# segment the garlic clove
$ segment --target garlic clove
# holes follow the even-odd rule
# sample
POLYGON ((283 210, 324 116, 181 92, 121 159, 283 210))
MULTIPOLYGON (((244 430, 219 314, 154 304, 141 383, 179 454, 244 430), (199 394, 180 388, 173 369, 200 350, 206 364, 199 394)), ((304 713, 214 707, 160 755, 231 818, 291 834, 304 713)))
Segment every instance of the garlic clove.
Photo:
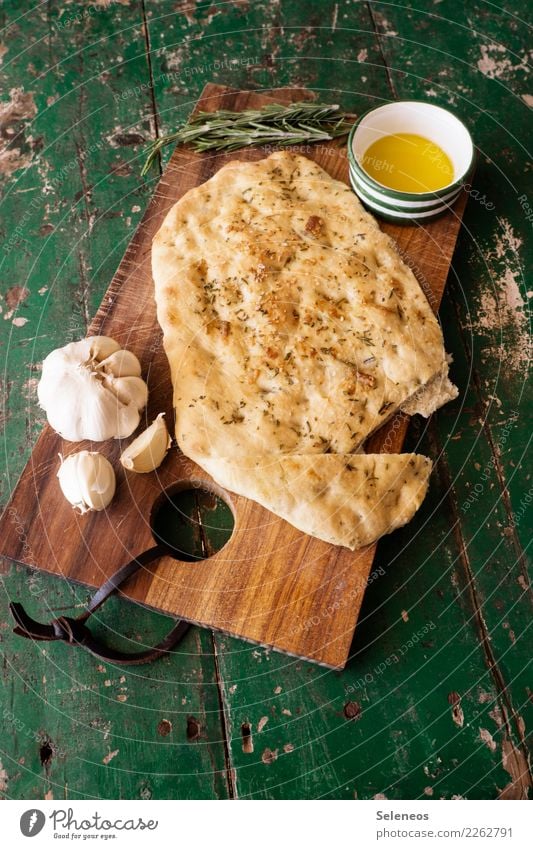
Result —
POLYGON ((140 378, 127 378, 134 382, 133 386, 120 384, 124 379, 116 379, 107 376, 105 382, 95 381, 96 391, 86 395, 80 407, 80 413, 88 439, 95 441, 113 438, 120 439, 129 437, 137 428, 141 420, 141 410, 146 404, 148 392, 146 385, 140 378), (136 396, 131 393, 132 388, 136 396))
POLYGON ((120 403, 126 405, 133 404, 140 410, 146 405, 148 394, 147 384, 141 378, 133 376, 117 377, 110 375, 104 379, 104 384, 115 396, 120 403))
POLYGON ((116 429, 117 409, 117 402, 113 395, 102 390, 98 383, 93 390, 83 396, 79 403, 79 420, 83 423, 85 438, 94 441, 101 441, 111 438, 116 429))
POLYGON ((141 373, 141 366, 139 360, 131 351, 125 350, 117 350, 104 359, 99 361, 97 368, 107 373, 111 373, 114 377, 119 378, 126 376, 133 376, 140 377, 141 373))
POLYGON ((130 444, 121 455, 120 462, 128 470, 140 473, 148 473, 159 467, 166 455, 171 443, 171 439, 164 418, 164 413, 160 413, 151 425, 130 444))
POLYGON ((84 502, 94 511, 99 511, 105 509, 111 501, 115 493, 116 481, 115 475, 111 465, 101 454, 94 452, 80 458, 78 475, 84 502))
POLYGON ((141 412, 133 405, 131 404, 126 407, 122 406, 119 411, 116 429, 116 439, 124 439, 130 436, 137 428, 141 420, 141 412))
POLYGON ((82 514, 91 511, 101 511, 109 505, 114 495, 116 487, 116 478, 113 468, 107 459, 97 452, 90 452, 85 450, 71 455, 64 459, 60 454, 61 463, 57 476, 63 493, 72 506, 82 514))
MULTIPOLYGON (((59 456, 61 464, 57 475, 61 489, 65 497, 73 506, 77 506, 83 503, 83 499, 80 488, 76 471, 78 460, 75 459, 76 455, 71 455, 65 459, 60 453, 59 456)), ((85 512, 83 509, 81 512, 85 512)))
POLYGON ((106 359, 116 352, 120 350, 121 346, 116 340, 106 336, 95 336, 81 341, 85 341, 89 342, 89 351, 91 358, 99 362, 106 359))

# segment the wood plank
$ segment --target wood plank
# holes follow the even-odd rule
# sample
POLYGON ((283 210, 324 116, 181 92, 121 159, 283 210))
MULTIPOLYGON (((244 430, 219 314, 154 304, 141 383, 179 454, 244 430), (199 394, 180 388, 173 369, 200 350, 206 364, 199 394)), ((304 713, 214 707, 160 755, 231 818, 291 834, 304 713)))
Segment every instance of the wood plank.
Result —
MULTIPOLYGON (((447 503, 449 484, 445 477, 437 473, 427 498, 414 520, 395 537, 381 539, 373 568, 376 577, 367 589, 348 662, 341 675, 221 637, 219 653, 237 796, 244 799, 315 798, 348 799, 496 799, 504 790, 522 798, 528 775, 518 777, 525 764, 506 701, 487 660, 472 601, 470 579, 462 568, 460 547, 452 531, 453 517, 447 503), (513 754, 513 762, 502 763, 503 751, 513 754), (252 730, 243 747, 243 726, 252 730)), ((413 420, 405 447, 435 456, 439 453, 423 422, 413 420)))
POLYGON ((510 102, 509 89, 521 90, 528 76, 524 68, 510 58, 524 50, 525 28, 505 26, 496 11, 476 2, 471 11, 480 26, 467 26, 456 8, 443 18, 430 47, 421 35, 429 22, 421 20, 417 4, 407 0, 400 10, 374 3, 383 49, 393 69, 401 68, 407 59, 425 70, 425 81, 391 71, 399 97, 426 96, 459 114, 471 128, 481 154, 441 317, 450 329, 447 340, 457 374, 462 375, 462 403, 445 409, 434 420, 435 449, 441 458, 441 471, 448 482, 447 494, 460 548, 456 571, 463 570, 473 597, 479 636, 500 692, 505 720, 498 742, 501 749, 512 739, 522 770, 522 785, 533 783, 527 764, 528 751, 525 731, 533 721, 533 707, 530 697, 530 661, 531 591, 528 550, 532 536, 530 464, 526 463, 531 442, 530 414, 533 392, 528 376, 532 353, 526 269, 533 258, 533 248, 524 200, 524 155, 528 142, 525 102, 510 102), (456 59, 443 68, 439 53, 454 35, 461 47, 456 59), (389 38, 383 33, 400 29, 404 38, 389 38))
MULTIPOLYGON (((9 102, 12 90, 22 88, 27 96, 22 114, 13 122, 26 168, 0 177, 2 251, 0 347, 6 395, 2 395, 2 448, 0 501, 4 507, 44 421, 35 396, 40 361, 50 349, 82 336, 103 295, 152 191, 139 179, 139 161, 150 133, 151 102, 142 23, 142 2, 132 0, 128 5, 51 2, 24 12, 18 0, 7 0, 0 9, 1 40, 0 101, 9 102), (125 86, 137 93, 122 98, 125 86)), ((1 582, 0 641, 3 660, 0 685, 0 796, 19 799, 148 798, 226 798, 229 794, 221 716, 211 633, 198 629, 189 633, 175 655, 141 674, 98 663, 95 659, 57 644, 49 650, 13 636, 7 608, 8 599, 23 598, 37 618, 48 619, 59 608, 78 612, 88 599, 87 589, 60 578, 13 565, 1 582), (194 720, 199 724, 199 737, 193 735, 194 720)), ((133 644, 162 637, 169 624, 168 618, 117 598, 95 624, 102 637, 131 650, 133 644)))
MULTIPOLYGON (((437 476, 429 496, 437 521, 432 553, 418 545, 417 519, 405 530, 391 555, 384 540, 375 563, 388 571, 368 588, 352 660, 341 676, 216 635, 232 755, 240 794, 261 790, 270 797, 370 797, 379 792, 394 798, 494 798, 512 780, 501 764, 506 731, 501 700, 485 670, 486 657, 475 649, 480 634, 472 625, 470 591, 454 542, 446 535, 453 520, 437 476), (407 651, 399 664, 376 676, 375 668, 429 617, 442 612, 432 647, 407 651), (465 716, 463 729, 452 720, 447 688, 460 691, 465 716), (255 753, 242 753, 241 722, 253 717, 255 753), (347 699, 361 701, 362 718, 347 720, 343 713, 347 699), (374 675, 373 686, 346 693, 369 673, 374 675), (479 727, 492 734, 496 749, 479 738, 479 727), (267 746, 279 756, 269 764, 260 758, 267 746), (255 721, 267 714, 272 718, 259 735, 255 721), (402 605, 405 584, 410 591, 409 604, 402 605), (409 609, 409 623, 400 616, 402 607, 409 609), (281 751, 292 740, 294 752, 281 751)), ((481 379, 482 407, 466 404, 460 425, 451 416, 462 404, 446 407, 436 418, 461 508, 486 460, 469 452, 479 444, 477 418, 488 409, 513 506, 518 512, 529 485, 521 456, 529 438, 521 384, 497 352, 502 324, 505 350, 520 351, 513 325, 523 317, 496 308, 497 328, 483 327, 485 298, 506 290, 496 282, 524 267, 524 245, 499 259, 493 254, 510 224, 513 237, 524 238, 527 221, 517 200, 523 190, 522 152, 527 105, 507 91, 528 92, 519 64, 528 44, 525 28, 476 0, 469 6, 469 23, 460 4, 449 0, 438 6, 416 3, 417 10, 377 3, 387 41, 402 51, 390 59, 396 86, 402 81, 404 94, 429 99, 463 110, 481 149, 495 164, 480 160, 475 186, 498 206, 493 212, 470 200, 465 231, 448 285, 457 295, 441 314, 446 340, 455 355, 453 374, 462 387, 469 377, 471 356, 481 379), (483 44, 490 60, 492 39, 509 48, 503 56, 496 52, 497 69, 512 67, 496 80, 477 69, 483 44), (468 346, 463 362, 458 357, 454 330, 460 320, 468 346), (515 400, 521 401, 512 436, 502 444, 515 400)), ((154 78, 162 130, 169 133, 186 115, 208 78, 248 88, 299 83, 311 86, 322 99, 340 101, 347 110, 364 109, 391 96, 366 5, 343 0, 237 3, 217 7, 148 0, 154 78), (240 57, 255 59, 249 66, 239 64, 240 57)), ((13 757, 13 725, 2 712, 3 765, 11 778, 7 792, 19 798, 40 798, 49 788, 32 734, 47 729, 68 743, 64 772, 71 779, 67 787, 57 781, 57 791, 88 796, 169 798, 209 791, 209 768, 202 755, 222 734, 211 726, 216 713, 207 711, 211 739, 174 748, 171 737, 140 735, 106 767, 76 766, 76 757, 94 761, 110 723, 112 735, 120 726, 123 706, 103 699, 89 718, 98 722, 94 729, 75 723, 88 694, 69 692, 68 673, 91 688, 100 678, 90 659, 54 645, 45 669, 48 685, 31 700, 23 680, 10 677, 0 693, 3 707, 12 687, 26 729, 17 733, 17 751, 13 757)), ((7 473, 2 476, 4 503, 40 426, 29 364, 42 358, 50 346, 68 341, 69 293, 79 287, 75 259, 64 271, 44 314, 38 291, 75 245, 72 216, 49 235, 40 235, 40 206, 30 207, 28 190, 5 218, 8 223, 32 212, 14 265, 3 278, 6 286, 34 262, 34 246, 46 243, 47 255, 35 272, 31 295, 18 312, 31 323, 12 331, 5 377, 12 386, 6 409, 7 473), (40 333, 34 358, 24 337, 40 333)), ((100 52, 99 66, 87 64, 83 76, 73 62, 65 90, 81 79, 88 94, 87 111, 105 100, 105 122, 93 121, 107 139, 115 127, 133 126, 145 108, 133 57, 143 53, 136 36, 141 18, 128 30, 120 3, 84 18, 83 33, 75 21, 65 31, 64 56, 83 48, 100 52), (91 45, 102 35, 108 38, 109 54, 91 45), (123 43, 113 39, 113 29, 124 30, 123 43)), ((98 184, 113 161, 120 170, 106 178, 105 191, 112 194, 108 217, 96 221, 88 244, 94 264, 90 293, 95 308, 138 216, 129 198, 142 157, 140 145, 106 148, 92 152, 89 183, 98 184), (102 274, 98 270, 103 256, 110 257, 102 274)), ((476 587, 486 586, 486 616, 504 679, 519 709, 526 700, 528 656, 521 637, 530 617, 513 596, 520 574, 507 575, 508 553, 502 562, 495 556, 476 577, 476 587), (489 569, 499 590, 496 596, 485 582, 489 569)), ((33 92, 40 111, 62 80, 46 73, 57 36, 37 14, 20 31, 4 58, 3 71, 13 54, 32 45, 3 80, 4 91, 20 83, 33 92)), ((168 677, 183 697, 199 699, 217 689, 209 676, 208 642, 199 653, 180 654, 168 677), (186 678, 202 664, 204 677, 186 678)), ((46 158, 58 171, 72 156, 56 139, 73 121, 60 122, 64 98, 40 120, 34 139, 56 144, 46 158)), ((128 675, 128 692, 140 707, 131 715, 133 727, 145 720, 144 704, 162 702, 169 685, 128 675)), ((2 616, 4 656, 28 677, 39 659, 30 645, 10 637, 8 622, 2 616)), ((73 180, 60 196, 42 196, 58 224, 80 186, 73 180)), ((22 596, 35 579, 27 570, 11 570, 6 596, 22 596)), ((52 25, 61 11, 64 21, 83 9, 82 4, 61 4, 50 3, 52 25)), ((496 502, 498 481, 491 475, 475 514, 496 502)), ((469 546, 474 567, 483 562, 476 545, 492 531, 484 527, 469 546)), ((113 624, 128 623, 136 605, 118 604, 113 624)), ((525 546, 531 535, 525 516, 516 529, 525 546)), ((16 0, 7 0, 0 12, 20 15, 16 0)), ((149 628, 155 615, 140 611, 139 628, 149 628)), ((45 186, 45 172, 20 187, 45 186)), ((0 323, 6 346, 10 321, 0 323)), ((133 204, 144 206, 140 185, 133 204)), ((64 585, 60 579, 43 577, 52 586, 64 585)), ((35 613, 45 619, 50 613, 44 605, 35 613)))
MULTIPOLYGON (((401 542, 385 538, 379 545, 373 570, 382 572, 367 590, 348 665, 340 676, 264 652, 255 652, 237 641, 218 637, 237 794, 245 798, 291 798, 496 799, 502 791, 520 793, 524 760, 505 696, 497 679, 500 673, 527 730, 532 723, 527 690, 530 664, 527 646, 530 606, 521 597, 523 576, 514 569, 510 548, 489 558, 491 541, 500 544, 506 523, 499 511, 488 515, 499 499, 495 470, 490 473, 476 510, 478 535, 469 539, 476 591, 485 586, 482 616, 490 621, 490 643, 499 649, 496 670, 490 669, 476 619, 471 582, 462 564, 458 542, 449 531, 455 522, 449 501, 450 486, 437 475, 421 512, 400 534, 401 542), (400 654, 408 639, 431 620, 438 626, 415 646, 400 654), (241 724, 251 724, 253 751, 243 752, 241 724), (464 717, 453 719, 448 696, 458 692, 464 717), (516 758, 505 770, 501 760, 508 751, 516 758)), ((524 70, 501 71, 501 65, 517 65, 527 46, 527 28, 507 26, 501 12, 477 1, 469 5, 468 23, 461 5, 448 0, 441 4, 364 4, 377 14, 390 67, 399 96, 431 100, 463 114, 482 152, 474 187, 496 205, 505 222, 471 198, 446 292, 457 292, 452 305, 446 293, 440 313, 447 347, 454 355, 451 374, 462 390, 468 385, 473 356, 482 382, 481 404, 462 397, 433 416, 441 443, 426 440, 424 422, 413 420, 406 446, 449 462, 454 490, 460 486, 459 515, 463 526, 462 503, 491 458, 486 445, 480 455, 480 419, 488 412, 504 438, 511 411, 519 400, 519 417, 505 443, 497 439, 508 484, 517 508, 530 487, 522 455, 530 436, 524 387, 500 357, 486 358, 499 342, 499 329, 481 327, 485 298, 505 292, 498 282, 507 271, 494 253, 509 225, 524 243, 518 251, 506 250, 505 265, 515 271, 526 266, 525 224, 516 189, 524 181, 525 107, 508 92, 510 81, 522 92, 524 70), (500 81, 483 76, 477 66, 482 44, 496 60, 500 81), (458 320, 465 329, 466 351, 457 338, 458 320), (509 49, 505 54, 490 50, 491 39, 509 49), (501 407, 490 396, 496 383, 501 407)), ((392 95, 375 84, 357 84, 367 67, 352 62, 357 50, 340 49, 324 64, 278 64, 274 79, 281 85, 295 68, 304 76, 308 65, 313 88, 338 87, 344 108, 363 110, 392 95)), ((338 4, 338 26, 356 35, 366 27, 360 9, 338 4)), ((307 51, 315 56, 327 54, 328 33, 324 29, 307 51)), ((504 325, 523 322, 523 310, 512 316, 497 309, 504 325)), ((513 328, 503 333, 515 356, 520 351, 513 328)), ((322 24, 326 27, 337 3, 322 4, 322 24)), ((532 534, 525 515, 517 529, 527 544, 532 534)), ((288 11, 277 22, 282 26, 295 21, 288 11)), ((369 52, 368 73, 375 68, 369 52)), ((283 57, 292 55, 284 44, 283 57)))
MULTIPOLYGON (((376 547, 354 553, 309 537, 255 503, 221 491, 201 469, 176 451, 154 476, 118 476, 118 494, 105 514, 77 515, 60 494, 55 473, 57 453, 68 454, 73 448, 46 426, 10 504, 1 527, 3 553, 19 561, 55 572, 96 587, 124 561, 150 547, 153 541, 150 516, 163 491, 195 482, 224 496, 235 515, 235 530, 227 546, 207 560, 191 566, 169 556, 134 580, 127 595, 157 609, 334 667, 344 666, 376 547), (308 628, 307 624, 329 608, 340 611, 321 634, 308 628), (110 545, 116 553, 109 558, 110 545)), ((172 420, 172 390, 155 314, 150 263, 150 243, 170 206, 189 189, 204 181, 229 160, 241 157, 256 160, 265 154, 260 150, 208 156, 177 148, 89 330, 109 335, 138 354, 152 389, 145 419, 149 422, 162 410, 172 420)), ((450 213, 422 227, 385 225, 415 269, 434 309, 439 305, 465 202, 464 197, 450 213)), ((264 95, 233 91, 210 85, 204 91, 198 107, 210 112, 222 107, 237 110, 266 103, 264 95)), ((348 182, 348 165, 343 146, 336 143, 311 147, 308 153, 335 177, 348 182)), ((397 451, 401 446, 408 420, 403 416, 372 439, 373 450, 397 451)), ((119 441, 97 447, 118 467, 119 441)))
MULTIPOLYGON (((191 629, 177 651, 148 669, 136 670, 99 662, 87 654, 59 644, 47 647, 14 636, 1 616, 3 661, 1 677, 3 738, 0 747, 0 757, 6 776, 6 792, 9 798, 67 800, 90 798, 169 799, 181 798, 225 799, 229 794, 215 666, 212 661, 211 633, 202 629, 191 629)), ((100 636, 127 651, 159 641, 169 629, 168 617, 148 612, 141 607, 113 598, 94 625, 100 636)), ((30 589, 29 607, 36 616, 50 616, 57 610, 80 610, 87 599, 87 592, 54 576, 15 566, 1 587, 7 596, 12 596, 23 588, 30 589)))

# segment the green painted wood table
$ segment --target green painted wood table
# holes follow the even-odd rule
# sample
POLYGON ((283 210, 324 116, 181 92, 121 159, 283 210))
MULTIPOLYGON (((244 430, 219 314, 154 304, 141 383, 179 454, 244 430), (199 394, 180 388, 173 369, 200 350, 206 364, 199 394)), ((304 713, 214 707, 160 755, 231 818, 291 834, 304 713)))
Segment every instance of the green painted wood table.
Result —
MULTIPOLYGON (((407 442, 436 461, 430 494, 412 524, 379 543, 376 565, 379 576, 368 588, 346 671, 338 673, 194 627, 174 655, 155 664, 123 670, 57 643, 46 647, 13 636, 7 612, 8 599, 18 597, 43 618, 54 608, 82 609, 87 597, 82 588, 5 561, 2 565, 0 637, 3 658, 0 697, 0 794, 7 798, 411 798, 526 798, 532 782, 526 740, 532 724, 527 558, 533 485, 526 458, 531 429, 526 381, 529 355, 527 262, 533 216, 533 191, 527 167, 528 118, 533 99, 528 76, 528 4, 449 0, 401 0, 397 3, 318 0, 241 0, 220 3, 189 0, 95 0, 91 3, 6 1, 0 13, 1 368, 2 469, 0 501, 5 506, 44 420, 35 400, 40 361, 50 349, 83 335, 152 193, 159 172, 140 178, 146 143, 182 122, 208 80, 257 91, 283 86, 304 86, 354 113, 394 98, 419 98, 451 108, 471 127, 479 152, 477 169, 440 316, 460 397, 429 421, 413 420, 407 442)), ((168 628, 168 619, 115 598, 101 615, 97 627, 120 642, 153 641, 168 628)), ((191 535, 190 543, 204 556, 223 532, 224 514, 198 501, 190 507, 214 531, 191 535)))

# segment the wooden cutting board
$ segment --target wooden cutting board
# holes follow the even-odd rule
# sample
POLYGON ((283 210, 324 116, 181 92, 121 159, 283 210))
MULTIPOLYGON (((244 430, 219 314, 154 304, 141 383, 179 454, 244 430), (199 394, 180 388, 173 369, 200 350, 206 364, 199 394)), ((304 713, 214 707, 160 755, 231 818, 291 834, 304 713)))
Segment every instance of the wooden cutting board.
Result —
MULTIPOLYGON (((0 555, 96 588, 123 563, 152 546, 151 513, 165 490, 201 484, 221 495, 229 504, 236 520, 233 535, 225 547, 208 559, 191 564, 167 556, 132 580, 123 594, 145 606, 335 668, 344 668, 373 560, 375 545, 355 553, 307 536, 252 501, 221 491, 201 469, 173 448, 158 472, 146 475, 126 474, 119 465, 120 442, 68 444, 45 426, 9 504, 0 521, 0 555), (57 480, 58 452, 66 455, 84 448, 103 452, 117 469, 117 495, 107 511, 79 516, 62 496, 57 480)), ((138 355, 151 392, 146 418, 149 423, 162 410, 173 421, 171 383, 156 316, 150 265, 151 242, 167 211, 185 192, 208 179, 230 159, 259 159, 267 154, 263 149, 242 151, 232 154, 199 154, 179 147, 174 153, 92 323, 89 333, 109 335, 138 355)), ((443 217, 430 224, 414 226, 383 224, 383 229, 394 237, 418 278, 434 310, 439 307, 466 200, 466 195, 443 217)), ((248 92, 239 92, 209 83, 196 107, 206 111, 259 107, 273 98, 282 103, 310 96, 308 92, 284 90, 267 95, 248 92)), ((348 165, 344 143, 335 142, 308 147, 299 151, 316 160, 332 176, 348 183, 348 165)), ((368 451, 400 451, 409 419, 399 416, 373 436, 368 451)))

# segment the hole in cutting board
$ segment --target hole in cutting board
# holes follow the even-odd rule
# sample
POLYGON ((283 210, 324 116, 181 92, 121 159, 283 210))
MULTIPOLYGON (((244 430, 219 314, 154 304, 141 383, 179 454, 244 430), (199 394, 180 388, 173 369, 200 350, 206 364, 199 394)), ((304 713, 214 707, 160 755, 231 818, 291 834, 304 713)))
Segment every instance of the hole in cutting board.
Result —
POLYGON ((234 525, 234 516, 230 506, 221 495, 203 486, 191 486, 191 481, 176 484, 164 491, 154 505, 151 518, 152 533, 156 541, 168 547, 177 559, 187 562, 196 562, 210 557, 223 548, 232 536, 234 525))

